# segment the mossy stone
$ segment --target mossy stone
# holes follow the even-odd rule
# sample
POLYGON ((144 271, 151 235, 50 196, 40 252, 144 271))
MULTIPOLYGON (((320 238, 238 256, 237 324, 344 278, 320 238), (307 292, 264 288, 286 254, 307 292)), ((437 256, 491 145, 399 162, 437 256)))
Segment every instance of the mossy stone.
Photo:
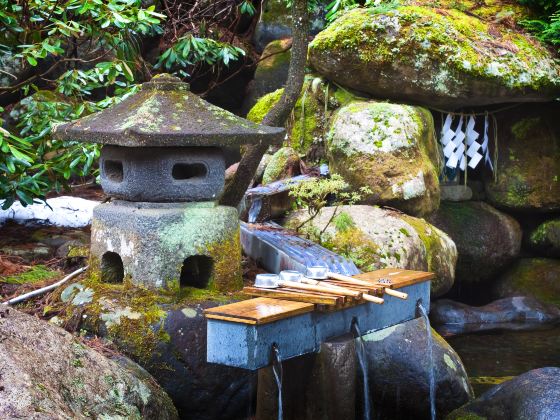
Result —
POLYGON ((532 248, 543 255, 553 257, 560 257, 560 219, 555 219, 544 222, 540 225, 529 234, 529 243, 532 248))
POLYGON ((505 273, 500 278, 494 287, 494 297, 499 298, 510 296, 531 296, 543 302, 553 304, 560 307, 560 260, 543 258, 524 258, 519 260, 505 273))
POLYGON ((560 68, 547 48, 521 32, 493 22, 489 22, 455 9, 410 5, 397 6, 393 3, 370 8, 356 8, 344 14, 314 38, 309 47, 309 62, 318 73, 342 85, 380 97, 414 102, 447 109, 460 107, 489 105, 494 103, 548 101, 560 95, 560 68))
POLYGON ((517 107, 510 111, 496 114, 498 129, 498 149, 497 172, 495 177, 488 176, 484 183, 488 199, 492 203, 497 207, 515 211, 530 212, 551 212, 560 210, 560 125, 558 118, 560 106, 552 103, 544 105, 526 105, 517 107))
MULTIPOLYGON (((405 215, 394 210, 382 209, 376 206, 358 205, 346 206, 332 207, 324 207, 316 217, 305 226, 304 233, 324 232, 319 235, 322 245, 353 261, 362 271, 370 271, 391 267, 435 272, 436 276, 431 285, 431 294, 435 297, 440 296, 450 290, 454 282, 457 257, 457 249, 449 236, 423 219, 405 215), (343 227, 332 217, 341 214, 351 221, 343 227)), ((285 223, 289 229, 297 226, 309 217, 305 210, 300 210, 289 215, 285 223)))
POLYGON ((290 147, 283 147, 274 154, 268 163, 263 174, 262 184, 265 185, 275 181, 299 175, 300 171, 300 158, 296 151, 290 147))
POLYGON ((342 175, 354 190, 366 185, 373 193, 364 199, 367 203, 389 205, 416 216, 423 216, 434 212, 439 206, 440 192, 437 165, 437 149, 432 115, 426 108, 372 101, 357 100, 348 103, 336 112, 330 123, 327 146, 327 154, 332 172, 342 175))

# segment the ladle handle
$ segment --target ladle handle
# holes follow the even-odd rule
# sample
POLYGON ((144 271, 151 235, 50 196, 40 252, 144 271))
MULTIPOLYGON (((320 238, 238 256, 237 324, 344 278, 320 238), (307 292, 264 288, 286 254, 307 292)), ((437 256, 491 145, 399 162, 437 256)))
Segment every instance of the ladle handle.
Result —
POLYGON ((306 278, 302 278, 301 281, 302 283, 324 287, 331 289, 332 292, 338 292, 345 295, 356 297, 361 297, 362 293, 358 291, 352 290, 342 287, 335 285, 323 283, 319 281, 312 279, 306 278))
POLYGON ((367 294, 363 294, 362 297, 365 300, 374 303, 378 304, 382 304, 384 303, 384 299, 371 295, 367 294))
POLYGON ((385 293, 392 296, 405 300, 408 298, 408 294, 403 292, 400 292, 396 290, 386 287, 384 290, 385 293))
POLYGON ((326 287, 314 285, 310 285, 302 283, 289 281, 279 281, 278 284, 280 286, 286 286, 291 288, 305 290, 314 291, 333 294, 343 294, 343 292, 341 291, 326 287))
POLYGON ((361 286, 370 287, 372 286, 372 283, 361 280, 355 279, 349 276, 343 275, 338 273, 328 272, 327 277, 334 279, 361 286))

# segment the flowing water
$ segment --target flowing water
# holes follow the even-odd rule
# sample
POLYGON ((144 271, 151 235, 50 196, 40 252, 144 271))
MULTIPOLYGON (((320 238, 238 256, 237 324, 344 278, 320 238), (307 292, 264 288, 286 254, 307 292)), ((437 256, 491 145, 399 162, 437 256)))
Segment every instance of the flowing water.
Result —
POLYGON ((353 332, 357 338, 356 343, 356 351, 359 364, 361 369, 363 380, 363 388, 364 410, 364 420, 371 420, 371 413, 370 396, 368 375, 366 353, 364 340, 360 331, 357 320, 354 320, 352 323, 353 332))
POLYGON ((434 364, 433 357, 433 341, 430 323, 426 309, 421 305, 423 304, 418 304, 418 307, 425 321, 426 327, 426 331, 428 343, 427 350, 428 348, 428 360, 429 366, 428 370, 429 380, 429 389, 430 409, 431 419, 434 420, 436 419, 436 415, 435 394, 436 393, 435 384, 434 364))
POLYGON ((248 223, 254 223, 257 221, 257 217, 259 216, 262 206, 262 200, 260 197, 256 198, 252 201, 251 206, 248 212, 248 223))
POLYGON ((461 357, 476 395, 479 396, 493 386, 533 369, 551 366, 560 366, 560 326, 553 328, 531 331, 507 331, 479 333, 445 338, 461 357))
POLYGON ((282 369, 282 361, 280 353, 278 348, 275 344, 272 349, 273 349, 273 359, 272 368, 273 372, 276 382, 278 390, 278 411, 277 420, 283 420, 283 412, 282 389, 282 378, 283 374, 282 369))

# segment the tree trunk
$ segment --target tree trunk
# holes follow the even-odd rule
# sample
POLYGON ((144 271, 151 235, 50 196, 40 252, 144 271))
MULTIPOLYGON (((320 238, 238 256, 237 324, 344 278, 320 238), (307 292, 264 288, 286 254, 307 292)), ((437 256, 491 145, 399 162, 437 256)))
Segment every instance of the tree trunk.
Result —
MULTIPOLYGON (((307 0, 292 0, 292 40, 291 58, 286 85, 280 100, 272 108, 263 119, 262 124, 270 126, 283 126, 296 103, 300 95, 304 80, 308 43, 308 17, 307 0)), ((219 202, 222 205, 237 207, 255 174, 259 164, 269 145, 265 144, 255 144, 248 147, 239 164, 237 171, 225 188, 219 202)))

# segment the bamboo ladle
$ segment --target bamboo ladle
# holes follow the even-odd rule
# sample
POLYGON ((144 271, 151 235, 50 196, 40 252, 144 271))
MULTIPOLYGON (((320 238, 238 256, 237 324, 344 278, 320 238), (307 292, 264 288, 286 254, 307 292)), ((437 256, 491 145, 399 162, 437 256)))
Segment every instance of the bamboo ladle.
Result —
MULTIPOLYGON (((320 276, 321 279, 329 278, 360 286, 372 287, 372 283, 361 280, 355 279, 352 277, 341 274, 328 271, 325 267, 318 266, 316 267, 308 267, 307 276, 318 280, 320 276)), ((388 295, 396 297, 400 299, 406 300, 409 294, 402 292, 389 288, 384 285, 384 292, 388 295)))

